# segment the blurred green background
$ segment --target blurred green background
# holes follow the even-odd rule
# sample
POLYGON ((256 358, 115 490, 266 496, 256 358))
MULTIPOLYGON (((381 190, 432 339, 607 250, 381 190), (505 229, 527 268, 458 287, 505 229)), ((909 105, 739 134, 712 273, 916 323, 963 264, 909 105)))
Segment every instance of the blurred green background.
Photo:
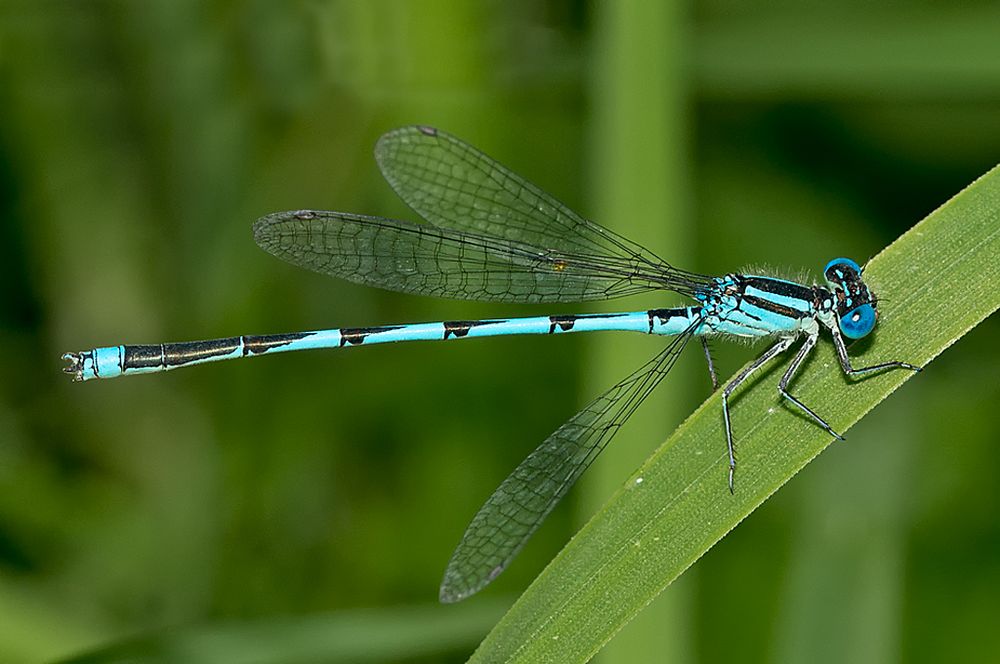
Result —
MULTIPOLYGON (((506 572, 484 594, 455 607, 436 604, 437 584, 451 550, 478 506, 520 459, 582 404, 651 356, 663 341, 620 335, 415 344, 286 356, 78 386, 59 373, 61 352, 102 345, 543 312, 398 295, 338 282, 282 264, 254 246, 249 225, 267 211, 311 207, 413 218, 381 180, 370 151, 379 134, 400 124, 433 124, 467 139, 583 212, 643 243, 678 266, 714 274, 762 264, 815 280, 828 258, 845 254, 862 262, 998 161, 1000 153, 1000 12, 995 3, 742 2, 715 0, 687 3, 489 1, 114 2, 3 0, 0 14, 0 662, 40 662, 139 637, 122 652, 186 661, 463 661, 502 612, 583 521, 710 391, 699 354, 692 351, 506 572)), ((1000 586, 998 322, 991 318, 898 392, 725 539, 598 655, 603 662, 988 661, 1000 650, 1000 586)), ((724 377, 759 351, 719 344, 715 352, 724 377)), ((668 295, 611 304, 628 308, 679 302, 668 295)), ((892 325, 892 297, 885 298, 882 325, 892 325)))

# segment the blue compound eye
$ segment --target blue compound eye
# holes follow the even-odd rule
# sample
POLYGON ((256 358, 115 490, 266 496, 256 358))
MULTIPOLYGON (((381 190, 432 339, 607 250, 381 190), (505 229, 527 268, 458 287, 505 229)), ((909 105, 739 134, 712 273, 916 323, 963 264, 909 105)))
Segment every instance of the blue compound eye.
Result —
POLYGON ((845 336, 851 339, 859 339, 869 334, 875 325, 876 321, 876 313, 874 307, 870 304, 863 304, 849 311, 840 318, 839 325, 841 330, 845 336))
POLYGON ((833 268, 847 268, 852 270, 859 275, 861 274, 861 267, 854 261, 848 258, 842 258, 836 258, 830 261, 826 266, 823 271, 827 278, 830 279, 830 270, 833 268))

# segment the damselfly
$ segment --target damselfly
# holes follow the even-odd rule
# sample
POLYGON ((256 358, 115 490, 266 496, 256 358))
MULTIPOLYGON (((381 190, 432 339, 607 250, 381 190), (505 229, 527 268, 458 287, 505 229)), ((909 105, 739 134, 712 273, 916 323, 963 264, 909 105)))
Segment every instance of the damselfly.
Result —
POLYGON ((705 337, 773 338, 776 342, 721 390, 731 492, 736 464, 728 397, 758 368, 805 337, 779 382, 779 393, 835 438, 841 438, 824 419, 790 393, 788 386, 817 341, 822 327, 829 330, 844 374, 855 376, 893 368, 920 369, 898 360, 853 369, 844 341, 869 335, 877 322, 877 300, 862 278, 862 268, 850 258, 832 259, 824 269, 825 285, 806 285, 762 275, 735 273, 713 277, 676 269, 645 248, 573 212, 550 195, 459 139, 429 127, 407 127, 387 133, 378 142, 374 153, 383 175, 396 192, 427 224, 338 212, 305 210, 275 213, 258 219, 253 228, 255 240, 263 250, 300 267, 360 283, 397 291, 442 297, 502 302, 552 303, 610 299, 652 290, 668 290, 693 298, 693 306, 607 314, 551 315, 509 319, 465 320, 338 329, 149 345, 121 345, 65 354, 68 372, 78 381, 168 370, 206 362, 291 351, 417 340, 443 340, 521 334, 554 334, 606 330, 630 331, 674 337, 664 349, 628 377, 592 401, 547 438, 501 484, 474 517, 449 561, 440 590, 441 601, 456 602, 480 590, 503 571, 536 529, 644 399, 667 374, 690 339, 698 336, 704 347, 713 384, 718 387, 705 337))

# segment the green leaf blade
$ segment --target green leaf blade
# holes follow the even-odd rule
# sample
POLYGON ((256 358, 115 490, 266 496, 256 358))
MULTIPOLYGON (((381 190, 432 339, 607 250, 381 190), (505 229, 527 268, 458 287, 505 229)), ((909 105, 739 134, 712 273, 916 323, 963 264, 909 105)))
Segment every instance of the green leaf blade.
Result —
MULTIPOLYGON (((665 587, 833 441, 814 423, 782 404, 775 385, 789 358, 754 377, 731 401, 738 456, 736 495, 726 492, 726 458, 719 394, 706 401, 641 467, 548 566, 482 643, 471 662, 585 662, 665 587)), ((850 352, 855 366, 898 359, 923 366, 1000 307, 1000 167, 992 169, 885 249, 866 266, 865 279, 884 303, 880 308, 883 317, 872 339, 855 345, 850 352)), ((792 391, 842 433, 914 375, 901 369, 857 381, 843 376, 829 341, 822 342, 792 385, 792 391)), ((932 370, 919 374, 921 380, 934 380, 932 370)))

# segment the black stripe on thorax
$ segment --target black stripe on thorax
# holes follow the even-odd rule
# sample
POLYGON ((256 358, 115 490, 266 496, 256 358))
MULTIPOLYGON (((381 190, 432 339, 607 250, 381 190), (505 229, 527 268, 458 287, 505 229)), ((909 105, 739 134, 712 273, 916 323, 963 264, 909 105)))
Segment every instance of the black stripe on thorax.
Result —
MULTIPOLYGON (((741 300, 766 311, 793 319, 802 318, 804 314, 799 310, 779 304, 771 300, 754 296, 744 294, 741 300)), ((752 318, 757 318, 744 310, 741 311, 752 318)))
POLYGON ((748 277, 744 276, 739 279, 744 291, 747 286, 766 292, 810 302, 814 300, 814 291, 813 287, 805 286, 796 283, 764 277, 748 277))

